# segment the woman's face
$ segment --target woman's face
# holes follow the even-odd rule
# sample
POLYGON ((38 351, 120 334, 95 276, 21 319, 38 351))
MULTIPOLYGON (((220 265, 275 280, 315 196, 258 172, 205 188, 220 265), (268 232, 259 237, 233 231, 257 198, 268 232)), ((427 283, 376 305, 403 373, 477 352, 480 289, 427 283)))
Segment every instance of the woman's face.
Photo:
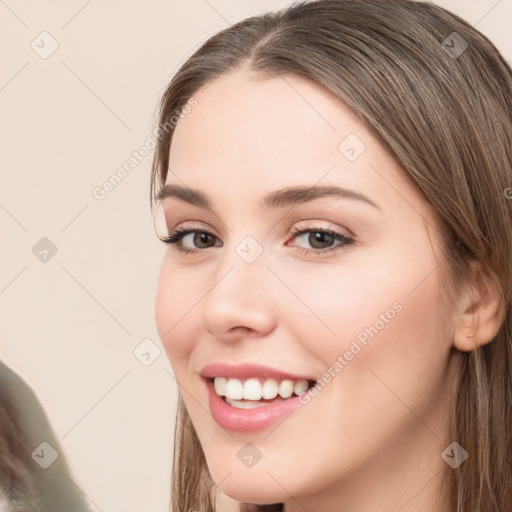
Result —
MULTIPOLYGON (((431 210, 397 164, 355 116, 329 92, 318 85, 294 76, 259 80, 241 71, 215 80, 193 96, 198 103, 179 123, 173 136, 166 184, 180 186, 187 195, 169 190, 162 203, 169 232, 177 227, 195 230, 167 248, 162 263, 156 305, 157 326, 213 478, 223 492, 237 500, 257 503, 286 502, 297 508, 342 501, 353 511, 362 499, 368 507, 376 497, 399 495, 402 505, 415 496, 412 506, 421 502, 420 487, 431 491, 432 478, 445 464, 440 455, 450 441, 445 435, 451 381, 456 369, 451 353, 453 323, 451 304, 440 282, 434 252, 442 260, 441 239, 431 210), (301 390, 300 380, 319 381, 308 395, 248 404, 257 408, 241 408, 247 401, 235 401, 241 388, 253 399, 263 392, 301 390), (211 391, 213 376, 235 379, 228 383, 232 406, 211 391), (282 194, 272 203, 266 196, 299 186, 307 192, 282 194), (324 195, 325 187, 341 187, 351 193, 324 195), (205 197, 209 205, 193 200, 191 189, 205 197), (205 366, 217 363, 231 365, 226 368, 205 366), (264 367, 251 370, 246 363, 264 367)), ((224 380, 216 380, 221 394, 224 380)))

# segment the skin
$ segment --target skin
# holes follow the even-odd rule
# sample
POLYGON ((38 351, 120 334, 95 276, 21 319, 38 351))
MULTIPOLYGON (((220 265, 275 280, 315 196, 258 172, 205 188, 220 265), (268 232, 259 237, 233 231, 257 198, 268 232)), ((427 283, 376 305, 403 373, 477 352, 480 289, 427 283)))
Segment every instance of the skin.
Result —
POLYGON ((199 104, 179 123, 173 137, 167 182, 201 190, 213 204, 210 211, 171 197, 162 201, 168 230, 183 225, 215 234, 209 248, 195 245, 191 234, 182 243, 198 252, 184 255, 170 244, 163 258, 156 301, 156 324, 205 454, 211 475, 223 493, 236 500, 254 503, 284 502, 288 512, 346 510, 351 512, 450 511, 449 504, 435 502, 446 464, 440 455, 453 440, 447 437, 448 410, 458 369, 457 352, 453 350, 454 337, 459 335, 461 309, 442 286, 436 260, 442 260, 442 243, 433 212, 396 162, 343 103, 319 85, 295 76, 261 79, 244 69, 217 79, 193 95, 199 104), (199 372, 208 362, 253 363, 319 378, 349 349, 353 340, 397 302, 403 307, 311 401, 285 419, 277 428, 258 433, 227 433, 213 420, 199 372), (331 197, 273 210, 263 208, 258 204, 264 194, 292 185, 339 185, 368 195, 380 208, 351 199, 331 197), (289 236, 295 226, 333 230, 355 239, 353 246, 330 242, 338 250, 323 257, 299 253, 300 248, 321 251, 307 235, 289 236), (348 134, 356 134, 367 148, 354 162, 349 161, 337 147, 348 134), (263 253, 251 264, 246 263, 234 249, 249 234, 261 245, 263 253), (245 468, 236 454, 248 441, 256 445, 263 457, 253 468, 245 468))

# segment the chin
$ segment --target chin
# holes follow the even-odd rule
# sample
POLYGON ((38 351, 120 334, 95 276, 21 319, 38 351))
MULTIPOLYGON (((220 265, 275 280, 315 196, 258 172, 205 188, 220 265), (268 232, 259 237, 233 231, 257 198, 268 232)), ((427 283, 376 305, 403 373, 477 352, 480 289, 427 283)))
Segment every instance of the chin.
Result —
POLYGON ((262 505, 280 503, 286 498, 284 491, 272 478, 267 472, 265 476, 259 475, 253 475, 250 470, 246 470, 241 474, 236 469, 227 477, 216 478, 217 475, 212 475, 215 482, 220 482, 217 488, 230 498, 237 501, 246 503, 262 505))
POLYGON ((219 488, 223 493, 233 500, 245 503, 260 505, 266 505, 280 503, 284 501, 285 497, 281 488, 279 492, 273 493, 263 486, 248 486, 247 488, 221 485, 219 488))

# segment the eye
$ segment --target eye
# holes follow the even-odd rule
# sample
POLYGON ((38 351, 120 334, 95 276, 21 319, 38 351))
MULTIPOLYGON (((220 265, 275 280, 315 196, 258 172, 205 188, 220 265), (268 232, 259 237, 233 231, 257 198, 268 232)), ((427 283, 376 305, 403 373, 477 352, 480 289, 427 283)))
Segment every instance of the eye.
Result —
MULTIPOLYGON (((298 252, 302 254, 319 256, 323 256, 337 252, 343 247, 350 246, 355 240, 330 229, 310 227, 297 227, 292 230, 291 236, 295 239, 303 238, 313 249, 299 247, 298 252), (332 246, 336 241, 339 245, 332 246)), ((217 239, 216 235, 206 230, 183 227, 179 227, 172 230, 165 236, 160 238, 164 243, 171 244, 175 244, 177 248, 181 253, 186 254, 192 252, 200 252, 201 249, 206 249, 214 246, 217 239), (193 247, 187 247, 187 241, 193 247)), ((216 245, 221 247, 221 243, 216 245)))
POLYGON ((202 230, 183 227, 179 227, 172 230, 165 236, 160 238, 164 243, 171 244, 175 244, 178 250, 183 253, 196 252, 197 249, 204 249, 212 246, 208 244, 213 240, 217 238, 214 234, 206 230, 202 230), (193 244, 193 248, 187 248, 184 242, 188 238, 189 243, 193 244))
POLYGON ((291 234, 295 239, 304 239, 306 243, 310 245, 312 249, 301 247, 298 252, 302 254, 319 256, 323 256, 337 252, 342 248, 353 244, 355 240, 330 229, 310 227, 295 227, 291 234), (338 245, 333 246, 334 242, 338 242, 338 245))

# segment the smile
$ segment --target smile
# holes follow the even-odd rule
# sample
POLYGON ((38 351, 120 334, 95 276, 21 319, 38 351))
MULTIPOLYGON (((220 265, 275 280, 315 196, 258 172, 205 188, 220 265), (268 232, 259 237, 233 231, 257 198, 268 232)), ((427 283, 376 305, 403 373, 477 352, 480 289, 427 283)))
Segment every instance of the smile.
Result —
POLYGON ((286 417, 302 405, 299 400, 299 396, 315 385, 316 380, 310 377, 297 376, 260 366, 249 364, 234 366, 217 363, 209 365, 202 370, 201 375, 206 385, 210 408, 213 417, 218 424, 225 429, 236 432, 253 432, 269 428, 286 417))
POLYGON ((233 378, 215 377, 213 380, 216 393, 221 397, 225 397, 225 401, 231 406, 246 409, 264 406, 270 401, 281 401, 289 398, 293 395, 298 396, 302 393, 307 391, 310 386, 307 380, 301 380, 295 381, 288 379, 279 381, 275 379, 251 378, 244 380, 233 378))

